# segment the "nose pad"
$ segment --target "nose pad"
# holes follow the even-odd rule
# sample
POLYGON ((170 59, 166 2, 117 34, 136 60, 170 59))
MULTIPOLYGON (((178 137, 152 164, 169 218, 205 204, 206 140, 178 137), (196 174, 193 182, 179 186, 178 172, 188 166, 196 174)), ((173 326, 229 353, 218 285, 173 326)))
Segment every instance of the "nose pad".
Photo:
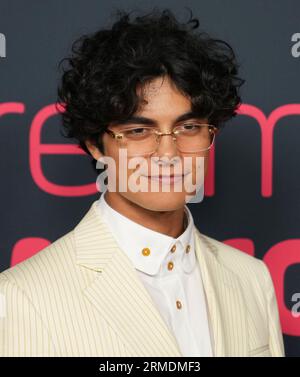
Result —
POLYGON ((172 158, 178 156, 177 146, 176 141, 176 137, 175 139, 174 135, 170 134, 171 135, 163 135, 160 137, 160 141, 158 145, 155 153, 154 156, 165 156, 171 159, 172 158))

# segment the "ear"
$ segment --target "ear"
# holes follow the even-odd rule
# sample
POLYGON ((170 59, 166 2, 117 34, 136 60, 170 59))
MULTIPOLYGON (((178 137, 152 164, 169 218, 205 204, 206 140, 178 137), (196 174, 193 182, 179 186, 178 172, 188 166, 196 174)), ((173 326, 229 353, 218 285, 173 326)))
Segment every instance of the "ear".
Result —
POLYGON ((103 155, 95 144, 88 140, 86 140, 85 143, 86 146, 89 151, 95 160, 98 160, 100 156, 101 158, 103 155))

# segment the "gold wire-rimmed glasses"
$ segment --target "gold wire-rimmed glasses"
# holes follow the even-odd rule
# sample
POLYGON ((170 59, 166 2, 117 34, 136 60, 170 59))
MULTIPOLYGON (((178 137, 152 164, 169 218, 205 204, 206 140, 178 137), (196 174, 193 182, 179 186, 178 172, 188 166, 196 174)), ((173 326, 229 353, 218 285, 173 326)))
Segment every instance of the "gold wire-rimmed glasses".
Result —
POLYGON ((212 124, 202 123, 194 121, 189 121, 174 127, 171 132, 161 132, 156 128, 144 125, 124 126, 123 127, 121 132, 115 132, 109 129, 104 131, 117 140, 121 147, 127 148, 127 152, 129 156, 138 156, 150 154, 155 152, 160 142, 161 136, 172 136, 174 142, 176 142, 177 149, 181 152, 186 153, 193 153, 204 152, 210 149, 213 145, 218 128, 212 124))

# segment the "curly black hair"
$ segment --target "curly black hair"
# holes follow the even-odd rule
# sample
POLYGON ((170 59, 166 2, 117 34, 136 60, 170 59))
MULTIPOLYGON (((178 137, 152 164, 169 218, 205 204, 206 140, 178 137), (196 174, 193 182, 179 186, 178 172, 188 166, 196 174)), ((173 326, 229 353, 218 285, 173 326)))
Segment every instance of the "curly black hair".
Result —
POLYGON ((190 9, 190 19, 185 23, 179 22, 170 10, 153 8, 151 12, 130 19, 131 13, 118 9, 116 13, 118 18, 110 29, 101 29, 89 35, 83 35, 73 43, 71 56, 60 61, 59 66, 67 60, 68 66, 63 72, 61 84, 58 88, 58 103, 62 108, 61 113, 64 132, 63 136, 76 139, 83 150, 90 154, 85 144, 86 139, 92 141, 103 154, 102 134, 110 123, 125 120, 135 114, 143 100, 142 95, 136 92, 137 87, 158 77, 168 75, 175 84, 179 91, 190 98, 192 110, 220 129, 224 122, 236 115, 236 111, 240 103, 239 88, 245 81, 237 76, 239 67, 234 51, 228 43, 219 39, 213 39, 204 31, 195 31, 199 26, 198 18, 194 18, 190 9))

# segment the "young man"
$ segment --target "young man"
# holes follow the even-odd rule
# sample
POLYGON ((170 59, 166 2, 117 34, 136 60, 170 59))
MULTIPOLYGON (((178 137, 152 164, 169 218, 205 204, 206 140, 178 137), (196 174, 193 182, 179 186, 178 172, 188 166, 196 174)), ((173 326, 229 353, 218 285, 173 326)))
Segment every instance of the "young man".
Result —
POLYGON ((169 10, 131 19, 125 12, 111 29, 84 36, 73 47, 73 55, 69 58, 70 68, 64 72, 59 94, 64 110, 62 114, 67 136, 76 138, 83 149, 97 160, 108 157, 115 162, 115 177, 111 171, 107 178, 117 183, 106 189, 75 228, 32 257, 0 274, 0 289, 6 311, 1 318, 0 339, 0 355, 30 356, 284 356, 284 349, 273 285, 266 265, 261 261, 199 232, 186 203, 204 184, 196 179, 200 170, 205 177, 210 149, 221 124, 235 115, 240 101, 238 90, 243 81, 237 75, 237 64, 231 47, 223 41, 211 39, 206 33, 195 34, 198 20, 192 19, 186 24, 180 24, 169 10), (138 172, 135 184, 147 188, 156 182, 159 190, 137 190, 131 178, 138 172), (198 184, 189 197, 191 186, 182 184, 189 177, 198 184), (138 166, 129 164, 130 159, 140 157, 138 166), (121 149, 127 152, 125 158, 119 158, 121 149), (173 189, 179 181, 181 190, 173 189), (171 190, 162 190, 165 185, 171 190))

